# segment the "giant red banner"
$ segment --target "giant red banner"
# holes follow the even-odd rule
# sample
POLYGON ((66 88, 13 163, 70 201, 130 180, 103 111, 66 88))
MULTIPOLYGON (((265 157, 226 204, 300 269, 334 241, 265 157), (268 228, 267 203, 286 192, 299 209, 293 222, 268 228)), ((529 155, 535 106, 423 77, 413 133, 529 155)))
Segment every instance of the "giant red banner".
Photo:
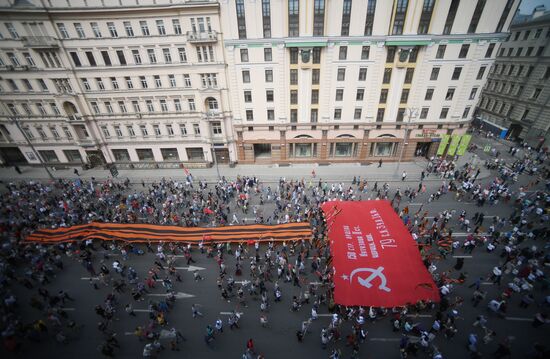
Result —
POLYGON ((416 244, 406 227, 387 201, 331 201, 322 205, 327 223, 334 270, 334 299, 337 304, 351 306, 356 305, 382 307, 401 306, 421 300, 439 301, 438 289, 422 261, 416 244))

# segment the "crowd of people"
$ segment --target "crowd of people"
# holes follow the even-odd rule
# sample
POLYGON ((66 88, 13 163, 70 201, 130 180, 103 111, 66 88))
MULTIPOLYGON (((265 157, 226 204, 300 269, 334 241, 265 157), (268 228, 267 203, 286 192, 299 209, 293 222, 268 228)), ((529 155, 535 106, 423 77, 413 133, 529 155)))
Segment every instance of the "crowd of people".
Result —
MULTIPOLYGON (((392 331, 402 333, 398 351, 402 358, 420 353, 435 359, 445 358, 444 342, 463 337, 471 358, 481 358, 482 348, 497 340, 497 318, 505 318, 511 304, 526 308, 537 307, 532 326, 536 328, 549 324, 547 310, 550 305, 548 270, 550 259, 548 251, 550 195, 548 177, 537 176, 526 186, 514 190, 515 177, 549 173, 543 166, 548 157, 535 150, 508 167, 502 165, 487 182, 480 179, 480 170, 472 163, 457 167, 456 161, 433 156, 419 177, 418 185, 403 181, 378 183, 356 176, 348 182, 332 183, 315 178, 297 180, 281 178, 277 183, 264 183, 257 177, 245 177, 208 183, 189 175, 182 179, 163 179, 148 185, 143 182, 105 180, 61 179, 49 182, 23 181, 5 184, 0 203, 0 228, 2 239, 0 255, 0 294, 3 300, 1 330, 4 348, 9 351, 22 351, 25 344, 40 345, 40 341, 56 341, 61 345, 81 339, 82 323, 78 323, 65 308, 78 305, 69 290, 53 292, 47 289, 69 262, 78 262, 89 274, 90 288, 102 301, 95 306, 98 332, 102 338, 98 349, 104 357, 116 357, 122 350, 113 324, 127 316, 136 316, 135 307, 147 305, 147 319, 132 332, 142 347, 142 357, 158 357, 164 350, 179 351, 187 339, 170 319, 175 306, 182 306, 175 288, 183 281, 175 265, 176 256, 184 257, 189 265, 199 259, 216 261, 217 274, 203 276, 197 270, 193 274, 194 281, 216 282, 220 299, 237 306, 228 316, 204 325, 204 342, 210 346, 228 331, 241 329, 239 309, 258 306, 260 327, 270 328, 269 311, 272 306, 288 305, 291 312, 306 312, 307 318, 296 323, 296 339, 302 343, 311 332, 330 358, 342 358, 343 340, 352 358, 358 358, 371 323, 387 319, 392 331), (326 224, 320 205, 329 200, 359 200, 376 199, 390 201, 417 243, 425 264, 440 289, 441 301, 436 303, 422 301, 397 308, 343 307, 334 302, 330 252, 326 235, 326 224), (54 245, 22 243, 26 236, 37 229, 65 227, 93 221, 124 223, 146 223, 186 226, 220 226, 251 223, 271 224, 308 221, 312 229, 313 237, 287 243, 201 243, 196 247, 183 243, 149 243, 144 246, 120 243, 86 241, 54 245), (499 264, 483 276, 472 279, 464 268, 464 258, 458 258, 453 268, 443 271, 437 266, 453 253, 470 254, 475 251, 493 253, 499 264), (430 214, 424 207, 442 198, 463 202, 474 202, 478 209, 473 213, 451 209, 430 214), (503 204, 514 206, 510 216, 498 215, 486 220, 482 207, 503 204), (473 323, 459 323, 464 305, 485 307, 473 323), (328 311, 332 316, 319 332, 312 333, 311 324, 319 320, 320 311, 328 311), (149 264, 145 271, 132 267, 132 260, 143 256, 149 264), (147 295, 160 286, 167 296, 153 301, 147 295), (424 313, 434 313, 432 323, 427 326, 417 318, 424 313), (471 299, 456 294, 459 287, 469 288, 471 299), (484 290, 488 282, 498 287, 498 295, 484 290), (414 200, 424 203, 415 211, 410 203, 414 200), (468 234, 464 237, 454 236, 457 227, 468 234), (537 187, 539 181, 546 181, 546 189, 537 187), (430 179, 438 184, 426 186, 430 179)), ((501 335, 493 355, 496 359, 510 357, 512 342, 501 335)), ((243 347, 243 358, 264 358, 251 337, 243 347)), ((544 343, 532 343, 531 358, 548 358, 549 350, 544 343)), ((190 305, 192 318, 200 321, 203 316, 201 302, 190 305)))

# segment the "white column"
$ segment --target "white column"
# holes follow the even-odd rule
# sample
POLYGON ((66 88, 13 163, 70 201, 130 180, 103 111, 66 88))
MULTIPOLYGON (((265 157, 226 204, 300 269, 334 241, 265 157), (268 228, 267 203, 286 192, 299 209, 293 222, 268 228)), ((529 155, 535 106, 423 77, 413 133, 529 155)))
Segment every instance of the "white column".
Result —
POLYGON ((311 95, 311 89, 312 73, 310 68, 304 68, 299 70, 299 76, 298 81, 299 85, 298 92, 298 103, 299 109, 298 122, 310 122, 311 95))

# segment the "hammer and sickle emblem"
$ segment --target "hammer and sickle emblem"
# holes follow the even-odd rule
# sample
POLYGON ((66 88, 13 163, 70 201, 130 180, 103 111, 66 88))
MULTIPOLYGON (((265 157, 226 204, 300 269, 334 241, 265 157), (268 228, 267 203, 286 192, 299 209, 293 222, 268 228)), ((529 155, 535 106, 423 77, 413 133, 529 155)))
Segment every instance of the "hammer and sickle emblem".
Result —
POLYGON ((351 284, 352 283, 353 277, 356 273, 365 272, 370 272, 371 274, 366 278, 357 277, 359 284, 367 288, 370 288, 374 285, 370 283, 376 278, 380 278, 380 284, 378 285, 378 289, 388 292, 390 292, 392 288, 386 287, 387 279, 383 273, 384 267, 381 266, 376 269, 370 268, 358 268, 352 271, 349 278, 351 284))

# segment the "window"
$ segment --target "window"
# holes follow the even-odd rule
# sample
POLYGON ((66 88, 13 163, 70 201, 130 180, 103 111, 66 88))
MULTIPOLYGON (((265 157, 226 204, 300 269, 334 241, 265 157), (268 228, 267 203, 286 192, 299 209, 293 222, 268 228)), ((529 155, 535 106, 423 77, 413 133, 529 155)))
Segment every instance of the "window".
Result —
POLYGON ((107 113, 113 114, 112 113, 114 112, 112 107, 111 103, 107 101, 108 102, 104 102, 104 105, 107 111, 107 113))
POLYGON ((452 80, 459 80, 461 74, 462 68, 463 67, 455 67, 455 68, 452 75, 452 80))
POLYGON ((118 37, 118 35, 116 27, 114 23, 112 22, 107 22, 107 24, 111 37, 116 38, 118 37))
POLYGON ((360 68, 359 71, 358 81, 365 81, 367 76, 367 68, 360 68))
POLYGON ((288 37, 295 37, 299 36, 299 0, 288 0, 288 37))
POLYGON ((182 33, 181 25, 180 24, 179 19, 172 19, 172 23, 174 34, 179 35, 183 34, 182 33))
POLYGON ((400 103, 402 104, 406 104, 408 100, 410 90, 408 89, 403 89, 401 94, 400 103))
POLYGON ((240 49, 240 56, 241 62, 249 62, 248 49, 240 49))
POLYGON ((143 36, 150 36, 150 34, 148 26, 146 21, 141 21, 139 22, 140 26, 141 32, 143 36))
POLYGON ((274 110, 270 109, 268 109, 267 112, 267 120, 269 121, 273 121, 275 118, 274 114, 274 110))
POLYGON ((124 101, 118 101, 119 112, 120 111, 122 113, 127 113, 127 109, 125 105, 124 101))
POLYGON ((354 119, 359 120, 357 119, 361 119, 362 111, 362 109, 360 108, 355 108, 354 113, 354 119))
POLYGON ((159 75, 154 75, 155 84, 156 88, 160 88, 162 87, 162 83, 159 75))
POLYGON ((127 36, 129 37, 133 37, 135 36, 132 25, 131 24, 129 21, 124 21, 123 23, 125 30, 127 36))
POLYGON ((126 126, 126 128, 130 137, 134 137, 136 136, 133 126, 129 125, 130 126, 126 126))
POLYGON ((147 137, 148 135, 148 131, 146 125, 139 125, 142 136, 147 137))
POLYGON ((110 79, 111 83, 113 89, 115 90, 119 89, 119 86, 117 81, 115 77, 111 77, 110 79))
POLYGON ((149 60, 150 63, 153 64, 157 63, 157 61, 155 51, 154 49, 147 49, 147 52, 149 60))
POLYGON ((527 70, 527 72, 525 76, 527 77, 531 77, 530 76, 532 73, 534 69, 534 66, 529 66, 527 70))
POLYGON ((59 131, 58 133, 57 128, 52 126, 53 127, 49 127, 49 129, 55 139, 59 139, 60 138, 59 131))
POLYGON ((459 58, 466 58, 469 50, 470 45, 468 44, 463 44, 461 47, 459 54, 459 58))
POLYGON ((449 108, 447 107, 443 107, 445 108, 442 108, 440 115, 440 119, 446 119, 448 114, 449 108))
POLYGON ((297 105, 298 103, 298 90, 290 90, 290 104, 293 105, 297 105))
POLYGON ((93 110, 95 114, 99 114, 100 113, 100 109, 97 102, 91 102, 92 110, 93 110))
POLYGON ((486 66, 481 66, 478 71, 477 77, 476 78, 477 80, 481 80, 483 77, 484 73, 486 69, 486 66))
POLYGON ((521 56, 523 49, 524 48, 521 47, 517 48, 516 55, 516 57, 517 57, 521 56))
POLYGON ((237 19, 238 31, 239 39, 246 39, 246 28, 245 13, 245 9, 244 0, 237 0, 235 1, 236 5, 236 11, 237 19))
POLYGON ((393 63, 395 59, 396 49, 396 47, 394 46, 389 46, 391 47, 387 47, 387 52, 386 63, 393 63))
POLYGON ((399 108, 397 112, 396 118, 396 122, 403 122, 405 112, 405 108, 399 108))
POLYGON ((361 56, 361 60, 368 60, 370 55, 370 46, 364 46, 362 47, 361 56))
POLYGON ((478 0, 469 26, 468 29, 468 33, 475 33, 482 14, 486 1, 487 0, 478 0))
POLYGON ((541 38, 540 37, 542 33, 543 29, 537 29, 534 36, 534 40, 535 39, 541 38))
POLYGON ((265 70, 265 82, 271 83, 272 81, 273 83, 273 70, 269 69, 270 70, 265 70))
POLYGON ((162 48, 164 58, 164 62, 168 64, 171 63, 172 63, 172 59, 171 55, 170 50, 169 48, 164 48, 163 50, 162 48))
POLYGON ((168 75, 170 87, 174 88, 175 87, 177 86, 176 83, 175 75, 171 74, 169 75, 168 75))
POLYGON ((439 45, 437 49, 436 55, 436 59, 443 59, 444 57, 445 52, 446 48, 446 45, 439 45))
POLYGON ((89 65, 94 67, 97 66, 95 58, 93 54, 94 53, 90 51, 86 51, 85 53, 89 63, 89 65))
POLYGON ((349 36, 350 21, 352 4, 352 0, 343 0, 343 9, 342 13, 341 30, 341 36, 349 36))
POLYGON ((312 89, 311 94, 311 104, 318 104, 319 102, 319 90, 317 89, 312 89))
POLYGON ((446 101, 450 101, 452 100, 454 96, 455 90, 454 88, 449 88, 447 91, 446 96, 445 94, 445 99, 446 101))
MULTIPOLYGON (((514 1, 515 0, 508 0, 502 13, 498 24, 497 25, 496 32, 501 32, 507 19, 513 5, 514 1)), ((537 30, 542 32, 542 29, 537 30)))
POLYGON ((14 53, 10 52, 8 52, 5 54, 9 57, 10 61, 13 65, 13 66, 18 67, 20 66, 20 63, 17 57, 14 53))
POLYGON ((420 115, 420 119, 426 119, 428 115, 429 111, 429 108, 427 107, 423 107, 421 110, 420 115))
POLYGON ((411 84, 414 74, 414 68, 407 68, 404 81, 405 84, 411 84))
POLYGON ((341 110, 342 109, 338 108, 334 110, 334 120, 340 120, 341 118, 341 110))
POLYGON ((112 136, 111 135, 109 129, 108 130, 107 126, 101 126, 101 129, 103 133, 104 137, 108 138, 112 136))
POLYGON ((147 80, 145 76, 141 76, 139 77, 140 81, 141 87, 144 89, 148 88, 148 85, 147 80))
POLYGON ((243 83, 250 83, 250 71, 248 70, 242 70, 242 79, 243 83))
POLYGON ((181 112, 182 110, 181 101, 178 99, 174 99, 174 105, 175 111, 181 112))
POLYGON ((13 79, 7 79, 7 81, 11 90, 18 93, 19 89, 17 85, 13 79))
POLYGON ((272 90, 266 90, 266 101, 269 102, 273 102, 274 100, 274 91, 272 90))
POLYGON ((320 69, 312 69, 312 85, 318 85, 320 82, 320 69))
POLYGON ((202 86, 204 88, 216 88, 217 86, 217 75, 215 74, 200 74, 202 86))
MULTIPOLYGON (((123 50, 116 50, 116 52, 120 65, 125 65, 127 64, 123 50)), ((134 58, 135 60, 135 57, 134 58)))
POLYGON ((325 0, 314 0, 314 6, 313 29, 313 36, 323 36, 324 34, 324 28, 325 6, 325 0))
POLYGON ((134 63, 137 65, 142 64, 142 61, 139 52, 139 50, 132 50, 133 60, 134 58, 134 63))
POLYGON ((187 134, 187 129, 185 124, 180 124, 179 126, 180 130, 180 134, 183 136, 186 136, 187 134))
POLYGON ((36 67, 36 64, 34 60, 30 54, 31 53, 25 52, 24 51, 23 55, 25 58, 28 65, 32 67, 36 67))
POLYGON ((184 85, 186 88, 190 88, 192 86, 191 82, 190 75, 186 74, 183 75, 184 81, 184 85))
POLYGON ((527 40, 529 37, 531 32, 532 31, 528 30, 524 33, 523 40, 527 40))
POLYGON ((417 32, 419 34, 427 34, 430 24, 433 11, 435 2, 435 0, 424 0, 423 3, 422 11, 421 15, 417 32))
POLYGON ((157 32, 158 30, 159 35, 166 35, 166 32, 163 20, 156 20, 157 32))
POLYGON ((83 86, 86 91, 90 91, 91 89, 91 87, 88 80, 86 78, 82 78, 81 81, 83 86))
POLYGON ((381 104, 385 104, 387 102, 388 94, 389 89, 382 89, 380 95, 379 103, 381 104))
POLYGON ((539 57, 542 56, 544 51, 545 47, 541 46, 539 47, 538 48, 535 56, 539 57))
POLYGON ((356 96, 356 101, 362 101, 364 98, 364 91, 366 90, 362 89, 357 89, 356 96))
MULTIPOLYGON (((66 28, 64 24, 62 23, 56 23, 57 27, 60 33, 62 38, 67 39, 70 37, 66 28)), ((18 38, 13 36, 12 34, 12 38, 18 38)), ((8 24, 5 25, 8 26, 8 24)))
POLYGON ((161 106, 161 111, 163 112, 167 112, 168 110, 168 106, 166 100, 162 99, 159 101, 161 106))
POLYGON ((251 91, 244 91, 244 101, 247 103, 251 103, 252 101, 252 95, 251 91))
POLYGON ((290 77, 290 85, 297 85, 298 83, 298 70, 296 69, 290 69, 290 73, 289 71, 290 77))
POLYGON ((148 112, 153 112, 155 111, 154 106, 152 100, 146 100, 146 107, 148 112))
POLYGON ((408 0, 397 0, 395 13, 394 18, 392 33, 392 35, 399 35, 403 34, 403 29, 407 12, 408 0))
POLYGON ((112 65, 108 51, 101 51, 101 54, 104 61, 105 66, 112 66, 112 65))
POLYGON ((264 61, 268 62, 271 61, 272 61, 272 48, 264 48, 264 61))
POLYGON ((534 47, 528 47, 526 53, 525 57, 526 56, 531 56, 534 49, 534 47))
POLYGON ((345 81, 345 68, 338 68, 337 73, 337 81, 345 81))
POLYGON ((77 67, 81 67, 81 62, 79 58, 78 53, 74 52, 69 52, 70 55, 73 62, 76 68, 77 67))
POLYGON ((178 48, 179 60, 182 64, 183 63, 187 62, 187 57, 185 48, 178 48))
POLYGON ((82 26, 80 23, 75 23, 73 24, 78 37, 80 38, 84 38, 86 37, 82 26))
POLYGON ((546 67, 546 69, 542 78, 546 80, 549 79, 550 79, 550 67, 546 67))
POLYGON ((392 68, 385 68, 384 71, 383 80, 383 84, 389 84, 391 80, 392 70, 392 68))
POLYGON ((365 25, 364 35, 367 36, 371 36, 372 34, 374 19, 376 7, 376 0, 369 0, 367 4, 367 12, 366 16, 365 25))
MULTIPOLYGON (((321 48, 319 47, 314 47, 312 53, 312 63, 315 64, 320 64, 321 62, 321 48)), ((297 53, 296 56, 297 58, 297 53)), ((296 62, 297 64, 297 61, 296 62)))
POLYGON ((439 67, 433 67, 431 72, 430 79, 430 80, 435 81, 437 80, 439 75, 440 69, 439 67))
POLYGON ((495 43, 490 43, 485 55, 485 58, 489 58, 491 57, 495 47, 495 43))
POLYGON ((47 113, 43 105, 41 104, 43 103, 37 103, 36 106, 40 114, 44 115, 48 114, 47 113))
POLYGON ((432 100, 433 96, 434 90, 433 88, 428 88, 430 89, 427 89, 425 96, 425 100, 428 101, 432 100))
POLYGON ((384 114, 385 114, 385 110, 384 108, 380 108, 377 110, 376 121, 377 122, 383 122, 384 114))
POLYGON ((339 60, 346 60, 347 56, 347 46, 340 46, 339 49, 339 60))
POLYGON ((521 118, 521 121, 525 121, 529 113, 529 110, 527 109, 525 110, 524 111, 524 112, 521 118))
POLYGON ((343 96, 344 90, 342 89, 337 89, 336 92, 335 101, 341 101, 343 100, 343 96))
POLYGON ((263 33, 263 37, 266 38, 271 38, 271 28, 270 7, 270 0, 262 0, 262 13, 263 33))
POLYGON ((471 91, 469 96, 469 100, 474 100, 477 93, 478 88, 477 87, 473 87, 471 91))
POLYGON ((318 109, 311 109, 310 118, 310 122, 315 123, 319 122, 318 121, 318 109))
POLYGON ((101 78, 95 78, 96 83, 98 88, 101 90, 105 90, 105 86, 101 78))
POLYGON ((188 101, 189 111, 196 111, 195 100, 191 98, 190 98, 186 101, 188 101))
MULTIPOLYGON (((254 120, 253 111, 254 110, 246 110, 245 112, 246 120, 248 121, 252 121, 254 120)), ((295 109, 294 111, 296 111, 295 109)))
POLYGON ((22 103, 21 105, 24 111, 27 115, 33 115, 32 111, 27 103, 22 103))
POLYGON ((535 88, 534 93, 533 91, 532 99, 537 100, 540 95, 542 91, 542 89, 540 88, 535 88))
POLYGON ((466 106, 463 112, 462 117, 464 119, 468 117, 471 107, 468 106, 467 108, 466 106))

